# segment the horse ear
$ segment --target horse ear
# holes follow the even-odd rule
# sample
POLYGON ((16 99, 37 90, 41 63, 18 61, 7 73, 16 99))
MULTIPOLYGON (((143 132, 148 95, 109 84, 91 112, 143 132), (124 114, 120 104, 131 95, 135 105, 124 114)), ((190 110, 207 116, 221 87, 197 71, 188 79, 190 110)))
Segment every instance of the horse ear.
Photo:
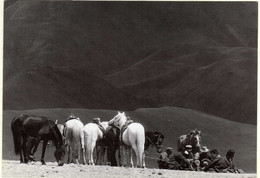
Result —
POLYGON ((55 123, 56 126, 58 124, 58 120, 56 120, 55 123))
POLYGON ((120 111, 118 111, 118 114, 120 114, 120 111))
POLYGON ((123 115, 125 115, 125 112, 122 112, 123 115))

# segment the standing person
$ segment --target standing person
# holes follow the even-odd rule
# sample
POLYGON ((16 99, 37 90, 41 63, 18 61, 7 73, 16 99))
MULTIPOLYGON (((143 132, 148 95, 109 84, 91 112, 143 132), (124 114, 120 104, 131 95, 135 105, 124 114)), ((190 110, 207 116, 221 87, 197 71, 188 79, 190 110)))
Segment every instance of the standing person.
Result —
POLYGON ((172 156, 173 148, 169 147, 167 147, 165 152, 161 153, 161 154, 159 158, 161 160, 158 160, 158 165, 159 169, 169 169, 169 163, 171 154, 172 156))

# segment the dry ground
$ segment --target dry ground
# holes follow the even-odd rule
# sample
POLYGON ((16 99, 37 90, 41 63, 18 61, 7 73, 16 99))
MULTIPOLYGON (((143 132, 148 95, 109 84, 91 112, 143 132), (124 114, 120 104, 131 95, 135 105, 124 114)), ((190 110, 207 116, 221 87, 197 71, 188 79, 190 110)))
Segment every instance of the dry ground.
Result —
POLYGON ((167 178, 165 177, 178 178, 180 177, 185 178, 207 178, 211 177, 222 178, 257 178, 256 174, 238 174, 216 173, 193 172, 183 171, 164 170, 156 169, 127 168, 118 167, 100 166, 79 165, 71 164, 66 164, 62 167, 58 167, 56 162, 47 162, 47 165, 43 166, 38 162, 29 165, 27 164, 21 164, 17 161, 3 160, 2 163, 2 177, 53 177, 57 178, 58 177, 87 177, 104 178, 109 177, 114 178, 133 177, 137 178, 140 177, 144 178, 145 177, 152 177, 167 178))

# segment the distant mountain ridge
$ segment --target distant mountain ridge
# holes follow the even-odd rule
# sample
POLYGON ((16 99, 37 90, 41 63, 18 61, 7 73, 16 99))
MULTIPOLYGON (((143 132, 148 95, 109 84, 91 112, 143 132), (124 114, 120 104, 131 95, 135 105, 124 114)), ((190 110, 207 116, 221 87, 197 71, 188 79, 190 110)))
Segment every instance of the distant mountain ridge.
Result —
POLYGON ((190 108, 232 120, 256 125, 257 38, 257 2, 207 2, 203 3, 191 2, 76 2, 34 1, 18 1, 4 10, 4 89, 4 109, 21 109, 67 107, 93 108, 131 110, 141 107, 159 107, 168 105, 173 106, 190 108), (42 101, 41 96, 46 96, 42 101))

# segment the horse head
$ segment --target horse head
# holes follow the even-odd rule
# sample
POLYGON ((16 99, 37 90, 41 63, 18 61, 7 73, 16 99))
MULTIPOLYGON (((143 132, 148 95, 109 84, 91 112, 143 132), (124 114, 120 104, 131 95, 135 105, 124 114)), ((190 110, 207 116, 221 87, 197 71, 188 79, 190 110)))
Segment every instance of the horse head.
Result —
POLYGON ((126 112, 122 112, 122 114, 119 110, 118 113, 113 119, 111 119, 108 123, 108 125, 112 125, 113 127, 113 125, 120 128, 123 126, 127 119, 125 113, 126 112))
POLYGON ((55 153, 54 151, 54 155, 58 164, 58 166, 63 166, 64 164, 64 159, 66 151, 63 138, 61 133, 56 123, 53 127, 53 137, 52 139, 56 148, 55 153))
POLYGON ((150 145, 155 146, 157 150, 158 153, 161 153, 162 151, 163 145, 164 135, 163 135, 159 132, 155 131, 155 132, 150 131, 146 131, 145 134, 146 134, 145 149, 146 151, 150 145))
POLYGON ((196 129, 194 130, 192 130, 190 134, 190 143, 193 147, 193 149, 198 149, 196 148, 200 149, 201 145, 200 146, 201 138, 201 131, 196 129))
POLYGON ((164 134, 163 136, 162 134, 158 132, 154 132, 154 135, 156 139, 155 145, 157 149, 157 152, 160 153, 162 152, 164 138, 164 134))

